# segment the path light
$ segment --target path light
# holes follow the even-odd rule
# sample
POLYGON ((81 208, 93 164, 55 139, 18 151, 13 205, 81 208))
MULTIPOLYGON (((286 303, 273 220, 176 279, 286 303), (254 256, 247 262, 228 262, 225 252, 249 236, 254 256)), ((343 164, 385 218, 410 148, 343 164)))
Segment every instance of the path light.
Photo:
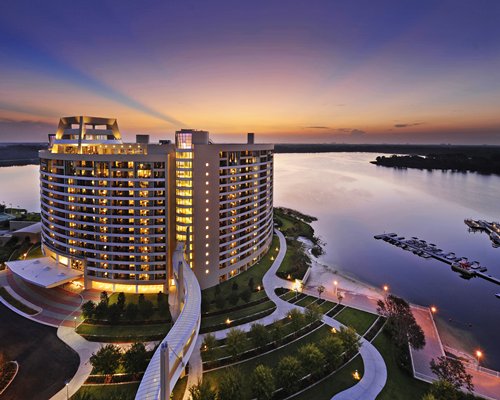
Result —
POLYGON ((361 378, 359 373, 358 370, 355 370, 354 374, 353 372, 353 378, 356 380, 360 380, 361 378))
POLYGON ((226 324, 228 325, 232 322, 231 321, 228 317, 226 320, 226 324))
POLYGON ((259 284, 257 287, 257 291, 260 291, 261 290, 261 286, 259 284))
POLYGON ((337 331, 335 327, 332 327, 331 331, 333 334, 337 333, 337 331))
POLYGON ((272 262, 274 259, 274 257, 272 255, 270 259, 272 262))
POLYGON ((476 354, 475 352, 477 358, 478 366, 478 370, 480 365, 480 360, 483 355, 482 351, 480 350, 476 350, 476 354))
POLYGON ((277 246, 275 250, 278 251, 279 251, 279 248, 277 246))

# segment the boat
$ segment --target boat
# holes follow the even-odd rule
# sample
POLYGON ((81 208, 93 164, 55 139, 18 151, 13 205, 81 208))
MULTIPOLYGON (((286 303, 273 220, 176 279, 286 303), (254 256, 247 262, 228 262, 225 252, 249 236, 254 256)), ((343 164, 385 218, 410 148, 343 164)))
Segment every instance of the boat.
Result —
POLYGON ((498 293, 494 295, 496 296, 496 297, 500 299, 500 293, 498 293))
POLYGON ((484 273, 485 271, 486 273, 487 269, 486 267, 481 267, 480 266, 479 271, 484 273))
POLYGON ((426 259, 433 257, 431 255, 427 253, 423 253, 421 256, 426 259))
POLYGON ((458 272, 465 277, 471 277, 475 275, 475 272, 470 270, 469 265, 468 263, 464 262, 453 262, 451 265, 451 269, 454 271, 458 272))
POLYGON ((470 265, 472 269, 477 270, 481 268, 480 263, 477 261, 473 261, 470 265))

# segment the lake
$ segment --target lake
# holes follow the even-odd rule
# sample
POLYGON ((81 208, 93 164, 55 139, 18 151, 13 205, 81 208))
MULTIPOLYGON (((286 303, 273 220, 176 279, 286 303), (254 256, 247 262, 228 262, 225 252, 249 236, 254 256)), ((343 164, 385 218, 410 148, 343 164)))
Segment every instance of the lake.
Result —
MULTIPOLYGON (((395 232, 404 237, 416 236, 435 244, 444 250, 479 261, 487 267, 490 274, 500 277, 500 249, 493 248, 486 234, 469 233, 464 218, 500 220, 500 177, 465 173, 391 169, 370 164, 377 154, 357 153, 319 153, 315 154, 275 154, 275 205, 293 208, 319 218, 313 225, 317 234, 326 243, 321 262, 336 270, 378 287, 388 283, 392 292, 417 304, 438 306, 437 320, 440 331, 453 332, 463 343, 468 352, 480 347, 484 354, 483 365, 500 370, 500 347, 497 342, 500 329, 500 300, 493 295, 500 292, 500 286, 477 278, 468 281, 461 278, 446 265, 432 259, 427 260, 382 241, 373 239, 374 235, 385 232, 395 232)), ((26 208, 31 211, 39 211, 38 166, 23 166, 19 167, 0 168, 0 202, 26 208)))

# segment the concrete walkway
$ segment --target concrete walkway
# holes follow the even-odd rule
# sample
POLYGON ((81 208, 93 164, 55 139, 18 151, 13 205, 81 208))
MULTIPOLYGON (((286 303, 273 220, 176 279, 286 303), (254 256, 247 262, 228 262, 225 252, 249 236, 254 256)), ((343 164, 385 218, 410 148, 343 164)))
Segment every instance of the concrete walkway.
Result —
MULTIPOLYGON (((361 338, 361 343, 360 354, 363 360, 365 372, 359 383, 349 389, 334 396, 335 399, 346 400, 353 399, 374 400, 385 385, 387 377, 387 372, 384 360, 374 346, 363 338, 361 338)), ((294 305, 282 299, 275 293, 275 289, 282 287, 292 289, 293 283, 279 278, 276 274, 285 256, 287 248, 285 236, 278 230, 275 231, 279 239, 280 245, 279 252, 270 268, 263 277, 263 285, 267 295, 276 305, 276 309, 272 314, 261 319, 237 326, 237 328, 246 332, 250 330, 252 325, 257 322, 266 325, 273 323, 275 320, 284 318, 290 309, 294 308, 303 309, 303 307, 294 305)), ((201 356, 199 349, 203 340, 202 334, 197 344, 198 352, 193 354, 189 361, 190 365, 190 370, 187 388, 196 383, 201 378, 203 373, 201 356)), ((337 321, 327 316, 323 316, 323 322, 329 326, 338 329, 343 325, 337 321)), ((231 328, 213 332, 217 339, 225 338, 231 328)), ((188 400, 190 396, 187 389, 183 400, 188 400)), ((311 289, 311 295, 315 295, 311 289)))

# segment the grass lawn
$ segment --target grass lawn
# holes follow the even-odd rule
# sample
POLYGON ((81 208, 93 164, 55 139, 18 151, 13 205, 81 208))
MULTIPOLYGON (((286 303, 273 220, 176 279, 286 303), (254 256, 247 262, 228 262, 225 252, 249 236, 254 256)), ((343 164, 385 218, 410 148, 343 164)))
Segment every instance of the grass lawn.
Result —
POLYGON ((295 305, 303 307, 306 307, 313 303, 317 302, 317 298, 312 296, 306 296, 306 297, 302 299, 295 303, 295 305))
POLYGON ((336 320, 347 326, 354 328, 359 335, 363 335, 373 323, 374 323, 378 316, 374 314, 359 310, 348 307, 345 307, 335 318, 336 320))
POLYGON ((38 246, 34 246, 29 252, 27 256, 27 259, 32 259, 44 257, 42 250, 40 245, 36 245, 38 246))
POLYGON ((325 301, 319 306, 322 313, 326 313, 335 307, 336 307, 337 303, 334 303, 329 301, 325 301))
POLYGON ((29 307, 12 296, 4 287, 0 287, 0 296, 12 306, 17 309, 29 315, 32 315, 37 314, 37 311, 29 307))
POLYGON ((212 316, 213 317, 202 318, 201 327, 214 326, 225 322, 228 318, 232 321, 266 310, 272 309, 276 305, 270 300, 265 302, 239 310, 231 312, 224 314, 212 316))
POLYGON ((305 237, 312 241, 313 240, 314 232, 313 228, 307 223, 299 219, 285 214, 279 209, 274 209, 274 218, 281 224, 280 229, 284 235, 296 238, 299 236, 305 237))
POLYGON ((139 383, 128 383, 126 384, 113 384, 101 385, 83 386, 79 389, 77 393, 70 398, 73 400, 77 400, 82 396, 86 394, 91 395, 92 399, 99 400, 107 400, 111 398, 115 399, 126 400, 131 400, 135 399, 135 395, 138 389, 139 383))
MULTIPOLYGON (((257 365, 262 364, 266 365, 272 368, 276 366, 282 357, 295 354, 300 347, 307 343, 315 343, 319 341, 324 337, 331 334, 330 328, 323 326, 312 333, 294 342, 284 346, 281 348, 259 357, 238 364, 238 367, 244 377, 250 377, 257 365)), ((209 380, 213 386, 216 386, 221 376, 225 375, 226 368, 221 369, 205 373, 203 378, 209 380)), ((244 385, 240 399, 250 399, 252 398, 250 385, 244 385)))
MULTIPOLYGON (((262 278, 272 264, 277 253, 276 248, 279 248, 279 239, 276 235, 273 236, 269 251, 254 265, 246 271, 241 273, 225 282, 224 282, 217 286, 220 288, 220 296, 227 298, 232 291, 232 286, 236 283, 238 287, 237 293, 240 294, 243 290, 247 289, 250 278, 253 278, 254 282, 254 288, 260 285, 262 286, 262 278)), ((217 310, 213 302, 216 294, 216 286, 201 291, 204 303, 203 310, 206 311, 212 311, 217 310)), ((253 301, 262 298, 262 291, 254 291, 249 301, 253 301)), ((226 308, 234 307, 235 306, 226 302, 226 308)), ((240 298, 236 305, 244 303, 240 298)))
POLYGON ((344 366, 338 371, 329 377, 296 396, 292 397, 293 400, 308 400, 312 399, 317 400, 330 400, 334 395, 343 391, 353 386, 357 383, 352 374, 357 370, 361 377, 364 372, 364 367, 362 359, 360 355, 358 355, 348 364, 344 366))
MULTIPOLYGON (((144 294, 145 299, 152 302, 155 309, 153 315, 149 320, 154 321, 171 321, 171 317, 168 305, 168 295, 163 293, 160 295, 163 300, 159 307, 158 302, 158 296, 157 292, 152 294, 144 294)), ((125 306, 130 303, 138 304, 139 300, 140 294, 132 293, 125 293, 126 303, 125 301, 125 306)), ((109 305, 116 303, 118 299, 118 293, 112 293, 109 297, 109 305)), ((121 320, 127 322, 122 316, 121 320)), ((140 316, 137 317, 140 319, 140 316)))
POLYGON ((86 339, 93 341, 100 341, 99 336, 110 339, 101 341, 110 341, 114 338, 118 341, 145 341, 162 339, 167 334, 171 327, 171 323, 157 324, 127 325, 96 325, 83 323, 77 327, 77 332, 81 335, 94 335, 93 337, 89 337, 86 339), (151 337, 155 337, 155 339, 151 339, 151 337))
POLYGON ((414 378, 398 366, 396 348, 391 342, 390 337, 382 331, 372 343, 378 350, 384 359, 387 369, 388 377, 387 382, 384 388, 377 398, 379 400, 420 400, 429 389, 430 385, 414 378))
POLYGON ((187 376, 184 377, 178 380, 172 392, 171 399, 174 400, 182 400, 185 392, 187 389, 187 376))

